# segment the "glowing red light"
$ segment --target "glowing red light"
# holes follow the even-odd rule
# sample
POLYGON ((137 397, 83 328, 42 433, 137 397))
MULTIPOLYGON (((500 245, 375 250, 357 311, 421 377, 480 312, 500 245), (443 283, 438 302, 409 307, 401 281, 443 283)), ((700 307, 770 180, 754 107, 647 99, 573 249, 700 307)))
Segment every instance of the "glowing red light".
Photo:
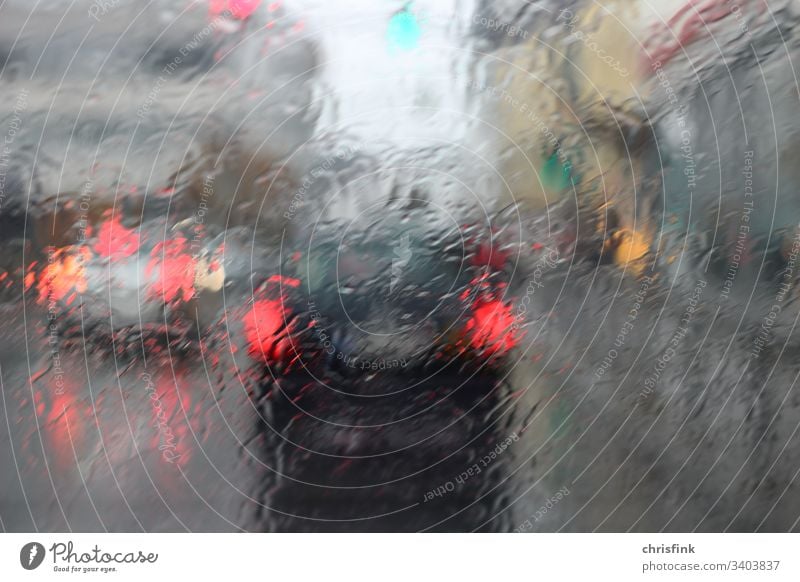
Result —
POLYGON ((220 15, 226 11, 229 11, 232 17, 240 20, 244 20, 251 16, 260 5, 263 0, 211 0, 209 11, 214 16, 220 15))
POLYGON ((257 359, 264 359, 269 363, 274 363, 284 358, 289 346, 288 338, 283 334, 284 326, 285 312, 280 300, 267 300, 255 300, 243 319, 245 337, 249 346, 248 353, 257 359))
POLYGON ((295 288, 299 287, 300 283, 299 279, 277 275, 272 275, 266 282, 273 283, 277 283, 281 285, 284 285, 295 288))
POLYGON ((105 221, 100 228, 98 232, 98 239, 94 249, 101 257, 122 258, 128 257, 136 253, 139 247, 138 237, 136 233, 133 229, 129 229, 123 226, 119 217, 105 221))
POLYGON ((300 286, 300 280, 294 278, 278 275, 271 275, 256 293, 257 297, 242 318, 244 333, 248 348, 248 354, 255 359, 269 364, 288 363, 293 359, 288 357, 292 344, 290 333, 293 325, 288 323, 291 313, 285 305, 285 291, 289 288, 296 288, 300 286))
POLYGON ((512 307, 498 299, 491 300, 479 300, 473 305, 472 316, 467 323, 466 328, 471 346, 478 351, 494 354, 504 354, 516 346, 518 339, 513 326, 515 320, 512 311, 512 307))
POLYGON ((163 298, 166 303, 170 303, 179 299, 190 301, 195 294, 194 284, 196 268, 196 261, 187 250, 187 240, 182 237, 157 243, 151 252, 151 258, 146 268, 145 273, 148 277, 157 271, 158 275, 156 283, 150 289, 151 296, 163 298))

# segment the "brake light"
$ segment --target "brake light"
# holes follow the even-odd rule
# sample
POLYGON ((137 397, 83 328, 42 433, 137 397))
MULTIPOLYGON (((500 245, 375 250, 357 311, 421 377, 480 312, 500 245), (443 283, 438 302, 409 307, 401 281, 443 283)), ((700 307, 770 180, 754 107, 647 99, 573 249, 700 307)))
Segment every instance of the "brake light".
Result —
POLYGON ((94 247, 95 252, 101 256, 113 258, 123 258, 128 257, 136 253, 139 248, 139 238, 134 229, 129 229, 123 226, 119 217, 104 221, 98 232, 97 241, 94 247))
POLYGON ((270 295, 270 297, 254 299, 253 303, 242 318, 245 338, 248 348, 248 354, 255 359, 270 365, 287 362, 292 345, 290 334, 293 326, 289 323, 291 316, 291 311, 285 304, 285 289, 290 288, 295 288, 300 285, 300 281, 296 279, 277 275, 273 275, 267 279, 264 287, 257 291, 257 295, 270 295))
POLYGON ((150 254, 151 258, 145 270, 145 274, 149 277, 156 271, 157 277, 155 284, 150 287, 150 295, 154 297, 161 297, 165 303, 171 303, 177 300, 190 301, 195 293, 194 284, 196 269, 196 260, 188 250, 187 238, 179 237, 174 239, 163 241, 156 244, 150 254))
POLYGON ((490 355, 501 355, 506 353, 516 346, 519 338, 514 327, 514 318, 511 305, 504 302, 500 299, 479 299, 472 305, 472 315, 466 324, 465 329, 470 346, 475 350, 490 355))

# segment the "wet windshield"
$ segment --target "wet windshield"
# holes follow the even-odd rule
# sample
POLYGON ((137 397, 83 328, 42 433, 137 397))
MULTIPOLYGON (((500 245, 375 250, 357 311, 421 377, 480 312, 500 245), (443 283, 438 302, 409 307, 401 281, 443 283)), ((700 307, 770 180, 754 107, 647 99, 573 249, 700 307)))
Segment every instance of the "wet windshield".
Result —
POLYGON ((791 1, 609 1, 367 0, 52 1, 8 0, 0 6, 0 362, 0 527, 12 531, 399 531, 784 530, 797 528, 796 439, 800 405, 794 395, 800 207, 793 151, 800 132, 796 75, 798 4, 791 1))

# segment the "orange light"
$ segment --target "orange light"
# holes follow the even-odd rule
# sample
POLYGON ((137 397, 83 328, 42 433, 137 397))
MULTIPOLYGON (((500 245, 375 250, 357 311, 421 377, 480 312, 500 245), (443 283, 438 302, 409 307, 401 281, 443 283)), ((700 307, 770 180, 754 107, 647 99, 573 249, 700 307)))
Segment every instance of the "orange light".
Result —
MULTIPOLYGON (((39 294, 39 302, 44 303, 49 300, 60 301, 73 292, 84 293, 87 289, 87 283, 85 269, 85 265, 91 258, 91 251, 85 247, 66 247, 53 250, 45 267, 39 277, 37 287, 39 294)), ((29 280, 26 276, 26 285, 29 280)))

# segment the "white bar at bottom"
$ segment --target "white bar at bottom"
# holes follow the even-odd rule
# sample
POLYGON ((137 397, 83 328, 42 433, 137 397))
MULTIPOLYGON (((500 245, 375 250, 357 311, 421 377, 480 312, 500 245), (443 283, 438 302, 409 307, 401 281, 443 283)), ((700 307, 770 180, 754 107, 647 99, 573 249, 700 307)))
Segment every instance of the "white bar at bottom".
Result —
POLYGON ((198 580, 242 580, 245 575, 261 579, 297 582, 316 581, 334 582, 438 580, 509 582, 519 580, 736 580, 800 581, 799 536, 792 534, 350 534, 6 534, 0 536, 0 580, 107 580, 122 581, 163 580, 196 575, 198 580), (23 569, 21 549, 31 542, 39 542, 45 549, 44 560, 34 570, 23 569))

